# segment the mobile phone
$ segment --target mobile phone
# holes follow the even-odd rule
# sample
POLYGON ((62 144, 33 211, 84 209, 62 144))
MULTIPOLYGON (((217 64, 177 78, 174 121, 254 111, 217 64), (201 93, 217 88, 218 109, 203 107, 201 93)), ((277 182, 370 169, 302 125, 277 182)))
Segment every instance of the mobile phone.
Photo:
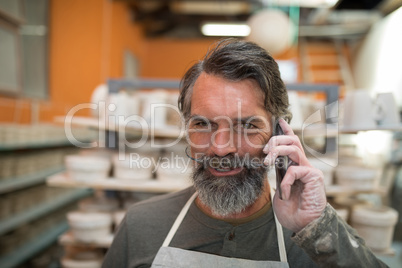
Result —
MULTIPOLYGON (((279 194, 279 197, 282 201, 282 198, 281 183, 286 173, 290 163, 288 156, 278 156, 275 161, 276 182, 276 186, 279 194)), ((280 125, 278 120, 276 120, 275 123, 274 131, 273 135, 275 136, 280 135, 284 135, 284 133, 280 125)))

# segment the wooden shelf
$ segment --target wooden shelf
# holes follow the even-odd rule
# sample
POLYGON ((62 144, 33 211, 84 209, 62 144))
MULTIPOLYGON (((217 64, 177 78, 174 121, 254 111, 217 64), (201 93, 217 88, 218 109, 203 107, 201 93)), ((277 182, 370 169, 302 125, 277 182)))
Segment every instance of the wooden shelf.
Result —
POLYGON ((17 266, 48 247, 57 240, 60 235, 68 229, 68 224, 65 220, 63 222, 38 235, 38 236, 32 239, 22 246, 16 249, 10 253, 0 257, 0 267, 4 268, 8 268, 17 267, 17 266))
MULTIPOLYGON (((372 131, 376 130, 387 131, 402 131, 402 125, 386 126, 378 126, 375 128, 363 128, 337 127, 318 123, 316 124, 311 124, 303 129, 299 128, 295 128, 294 131, 307 137, 324 136, 331 137, 335 137, 341 134, 353 134, 362 131, 372 131)), ((155 128, 143 129, 138 127, 126 126, 123 130, 129 135, 140 136, 145 135, 158 138, 185 138, 185 131, 177 127, 171 126, 167 126, 163 128, 155 128)), ((71 124, 74 125, 91 128, 119 132, 119 125, 113 125, 109 126, 105 123, 100 122, 98 119, 89 117, 73 116, 75 117, 56 117, 55 121, 63 124, 67 121, 71 121, 71 124)))
POLYGON ((107 235, 109 236, 101 237, 97 238, 95 241, 87 242, 80 241, 75 238, 71 230, 69 230, 60 236, 58 240, 59 244, 63 246, 83 246, 94 247, 109 248, 113 240, 114 236, 113 234, 107 235))
MULTIPOLYGON (((160 181, 152 179, 146 180, 120 180, 112 177, 107 179, 100 179, 84 182, 71 179, 66 173, 62 172, 48 177, 47 180, 47 185, 55 187, 76 188, 88 188, 108 190, 129 191, 134 191, 154 193, 165 193, 178 191, 191 186, 192 184, 189 178, 184 180, 180 179, 176 182, 168 181, 160 181)), ((337 185, 329 185, 325 187, 327 196, 351 195, 362 193, 373 193, 384 194, 386 193, 381 187, 369 189, 355 189, 348 187, 337 185)))
POLYGON ((362 131, 373 131, 377 130, 386 131, 402 131, 402 124, 400 125, 381 126, 378 126, 374 128, 357 128, 345 127, 341 127, 339 128, 339 132, 343 134, 353 134, 362 131))
MULTIPOLYGON (((25 143, 11 144, 7 144, 1 143, 0 146, 0 151, 14 151, 18 150, 35 149, 41 149, 57 147, 65 147, 74 145, 69 141, 67 140, 61 140, 59 141, 53 141, 33 142, 25 143)), ((89 140, 85 141, 88 142, 92 142, 89 140)))
MULTIPOLYGON (((166 126, 162 128, 153 128, 143 129, 139 127, 127 126, 123 127, 125 133, 130 135, 139 136, 145 135, 157 138, 183 138, 185 135, 185 131, 177 127, 171 126, 166 126)), ((82 126, 101 130, 105 130, 118 132, 122 129, 117 125, 110 125, 105 122, 102 122, 95 118, 87 117, 76 116, 72 117, 56 117, 54 122, 66 124, 66 122, 71 122, 72 125, 82 126)))
POLYGON ((380 251, 372 249, 372 250, 375 255, 382 256, 386 256, 391 257, 395 256, 395 251, 392 247, 381 251, 380 251))
POLYGON ((35 206, 10 217, 0 221, 0 235, 14 229, 20 225, 30 221, 36 219, 53 211, 63 206, 90 195, 93 191, 86 189, 75 189, 50 200, 48 200, 35 206))
POLYGON ((295 133, 302 134, 307 137, 327 136, 328 137, 336 137, 342 134, 355 134, 359 132, 366 131, 374 131, 378 130, 383 131, 402 131, 402 125, 398 126, 379 126, 375 128, 354 128, 340 127, 336 127, 331 125, 327 126, 322 124, 312 124, 303 129, 297 128, 293 129, 295 133))
POLYGON ((402 241, 394 240, 396 241, 393 241, 390 248, 386 250, 379 252, 374 251, 374 252, 380 260, 381 260, 390 267, 401 267, 402 261, 402 241))
POLYGON ((88 188, 109 190, 130 191, 134 191, 154 193, 164 193, 178 191, 191 186, 190 180, 180 180, 179 178, 177 182, 165 181, 160 181, 151 179, 147 180, 121 180, 113 178, 103 179, 99 179, 85 182, 73 180, 65 173, 61 173, 48 177, 47 184, 50 186, 72 188, 88 188))
POLYGON ((343 195, 347 196, 359 194, 370 193, 374 193, 378 194, 383 195, 387 194, 387 191, 381 187, 374 187, 374 186, 370 189, 356 189, 344 186, 338 185, 328 185, 324 188, 326 188, 326 195, 329 196, 339 196, 343 195))
POLYGON ((65 167, 53 167, 55 168, 51 168, 31 174, 26 175, 17 177, 10 178, 5 180, 0 180, 0 194, 6 193, 12 191, 41 183, 46 181, 46 177, 47 177, 53 174, 61 172, 64 168, 65 167))

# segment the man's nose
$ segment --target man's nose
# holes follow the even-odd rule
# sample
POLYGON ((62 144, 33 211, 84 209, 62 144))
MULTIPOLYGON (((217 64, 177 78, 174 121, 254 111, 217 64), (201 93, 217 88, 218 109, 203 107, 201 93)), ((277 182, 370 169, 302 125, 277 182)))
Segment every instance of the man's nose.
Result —
POLYGON ((233 134, 235 134, 232 129, 228 128, 220 128, 214 132, 211 138, 211 149, 214 154, 218 156, 223 156, 228 155, 228 154, 237 152, 237 143, 235 140, 236 135, 233 134))

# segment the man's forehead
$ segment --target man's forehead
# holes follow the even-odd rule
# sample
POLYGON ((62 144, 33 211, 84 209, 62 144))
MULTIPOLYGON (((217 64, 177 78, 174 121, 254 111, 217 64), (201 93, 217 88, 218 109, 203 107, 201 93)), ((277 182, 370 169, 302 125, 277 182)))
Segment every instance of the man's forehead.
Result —
POLYGON ((246 121, 241 118, 259 117, 257 116, 264 117, 269 121, 270 115, 265 107, 263 94, 256 81, 249 79, 236 82, 225 79, 221 77, 202 73, 194 85, 190 115, 196 115, 203 116, 210 121, 215 121, 222 120, 234 122, 235 121, 246 121))
POLYGON ((235 123, 239 122, 260 123, 265 123, 265 124, 270 122, 270 117, 268 116, 252 115, 254 116, 243 116, 239 115, 238 117, 231 117, 223 115, 216 116, 212 118, 210 118, 206 116, 198 114, 193 114, 190 116, 190 120, 199 121, 205 120, 210 121, 216 122, 223 121, 231 122, 235 123))

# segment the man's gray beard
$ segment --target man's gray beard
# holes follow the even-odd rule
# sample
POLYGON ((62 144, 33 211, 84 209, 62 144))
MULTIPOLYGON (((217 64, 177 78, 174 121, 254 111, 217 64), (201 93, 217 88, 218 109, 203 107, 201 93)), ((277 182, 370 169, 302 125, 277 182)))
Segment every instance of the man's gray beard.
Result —
POLYGON ((267 168, 264 167, 254 168, 243 167, 242 171, 236 175, 220 177, 213 176, 205 167, 204 165, 200 165, 194 169, 192 176, 194 186, 198 192, 198 196, 203 204, 209 207, 215 215, 223 217, 240 213, 255 202, 262 193, 265 179, 266 181, 267 168))

